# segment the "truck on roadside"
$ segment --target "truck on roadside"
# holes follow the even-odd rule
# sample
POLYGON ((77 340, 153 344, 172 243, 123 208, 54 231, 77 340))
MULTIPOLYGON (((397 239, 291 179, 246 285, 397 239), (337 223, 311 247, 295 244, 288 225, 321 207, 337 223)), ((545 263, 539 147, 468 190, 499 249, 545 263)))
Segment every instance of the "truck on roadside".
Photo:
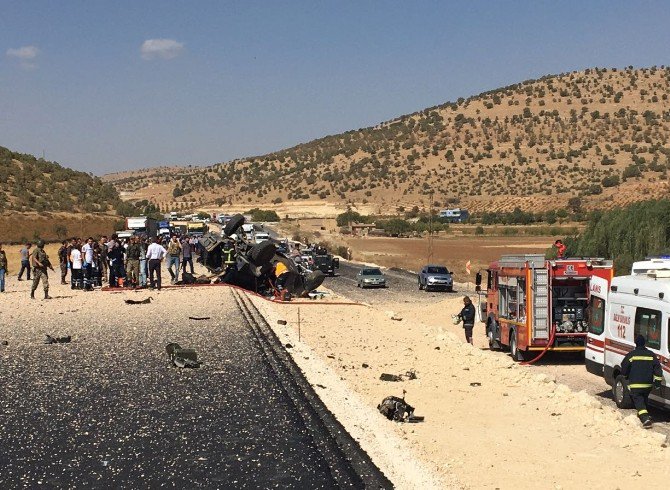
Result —
POLYGON ((521 361, 534 359, 543 351, 584 352, 588 326, 588 308, 592 281, 599 280, 608 285, 613 276, 613 261, 596 258, 574 258, 550 260, 539 254, 521 255, 505 255, 499 260, 492 263, 487 271, 486 303, 482 316, 491 349, 509 349, 514 360, 521 361))
POLYGON ((206 223, 202 222, 187 222, 187 233, 192 236, 197 237, 204 235, 208 231, 208 227, 206 223))
POLYGON ((615 403, 621 408, 631 408, 632 404, 626 380, 622 374, 621 364, 626 354, 635 349, 635 336, 644 335, 647 347, 657 355, 662 367, 664 379, 661 386, 652 390, 649 397, 649 402, 670 409, 670 314, 670 270, 661 268, 640 272, 627 276, 614 277, 609 285, 601 281, 592 283, 589 310, 589 325, 586 352, 586 369, 591 373, 603 377, 612 388, 615 403))
POLYGON ((335 270, 339 269, 339 258, 335 257, 326 250, 325 248, 317 246, 311 253, 311 261, 310 261, 312 270, 319 270, 325 274, 332 276, 335 276, 335 270))
POLYGON ((146 236, 150 238, 155 238, 158 234, 158 224, 157 219, 140 216, 142 217, 130 217, 126 218, 126 230, 133 230, 134 234, 146 236))

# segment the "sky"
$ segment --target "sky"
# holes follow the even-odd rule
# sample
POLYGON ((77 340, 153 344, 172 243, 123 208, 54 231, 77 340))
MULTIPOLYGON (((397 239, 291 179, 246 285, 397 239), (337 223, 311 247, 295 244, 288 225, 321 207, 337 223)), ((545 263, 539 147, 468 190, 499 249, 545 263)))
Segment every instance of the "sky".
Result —
POLYGON ((46 158, 96 175, 159 165, 204 165, 268 153, 331 134, 367 127, 405 114, 531 78, 594 67, 645 67, 670 64, 670 10, 666 1, 411 1, 243 1, 63 0, 0 0, 0 146, 46 158))

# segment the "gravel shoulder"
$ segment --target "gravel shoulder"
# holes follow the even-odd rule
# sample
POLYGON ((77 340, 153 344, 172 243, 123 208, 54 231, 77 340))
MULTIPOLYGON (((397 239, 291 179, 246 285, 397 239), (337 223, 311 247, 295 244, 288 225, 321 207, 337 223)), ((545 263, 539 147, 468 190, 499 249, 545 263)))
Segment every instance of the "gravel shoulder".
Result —
MULTIPOLYGON (((461 330, 446 326, 449 315, 459 309, 460 297, 427 304, 384 304, 328 307, 324 305, 265 305, 276 317, 287 321, 286 326, 276 325, 277 335, 294 345, 293 356, 310 378, 331 371, 356 395, 362 409, 373 410, 385 396, 406 394, 407 399, 426 420, 421 424, 395 424, 376 414, 369 415, 367 426, 388 428, 443 480, 441 486, 453 488, 629 488, 641 485, 661 486, 668 480, 670 456, 664 433, 642 430, 635 414, 614 409, 592 392, 607 388, 597 385, 597 378, 583 371, 583 386, 596 386, 591 392, 572 387, 573 375, 584 367, 568 365, 564 375, 553 374, 555 366, 525 367, 515 364, 506 354, 464 344, 461 330), (379 380, 380 373, 402 374, 410 370, 416 371, 417 379, 392 383, 379 380), (326 366, 311 366, 300 359, 316 357, 326 366), (300 337, 298 341, 298 307, 300 311, 300 337)), ((322 397, 327 405, 338 403, 337 397, 330 398, 331 385, 323 382, 322 397)), ((417 488, 409 482, 405 488, 417 488)))

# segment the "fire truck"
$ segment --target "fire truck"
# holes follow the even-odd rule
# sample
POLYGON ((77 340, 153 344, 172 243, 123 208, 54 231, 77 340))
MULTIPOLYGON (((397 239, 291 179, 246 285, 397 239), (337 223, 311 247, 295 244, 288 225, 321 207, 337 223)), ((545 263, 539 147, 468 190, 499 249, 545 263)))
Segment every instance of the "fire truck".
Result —
POLYGON ((521 361, 534 359, 543 351, 566 351, 579 352, 584 351, 588 325, 587 310, 590 292, 589 286, 592 278, 599 278, 609 283, 613 276, 613 261, 596 258, 573 258, 549 260, 538 254, 506 255, 491 264, 488 270, 486 303, 483 317, 491 349, 509 349, 514 360, 521 361))

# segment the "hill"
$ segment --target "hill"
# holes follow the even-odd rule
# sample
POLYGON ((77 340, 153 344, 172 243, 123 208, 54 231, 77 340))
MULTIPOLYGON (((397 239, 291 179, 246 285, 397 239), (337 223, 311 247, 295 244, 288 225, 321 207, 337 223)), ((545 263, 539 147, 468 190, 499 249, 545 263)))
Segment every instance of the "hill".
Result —
POLYGON ((565 207, 570 198, 579 198, 586 209, 609 208, 668 194, 670 100, 670 68, 664 66, 639 69, 590 69, 530 80, 413 113, 372 127, 329 136, 266 155, 216 164, 208 167, 161 170, 150 169, 127 176, 107 177, 127 199, 149 199, 164 210, 222 206, 228 203, 279 204, 288 202, 325 200, 337 204, 369 205, 379 212, 394 212, 399 206, 427 206, 432 191, 436 206, 460 205, 474 211, 543 210, 565 207))
POLYGON ((118 193, 113 186, 92 175, 63 167, 57 163, 38 159, 32 155, 15 152, 0 146, 0 211, 5 212, 53 211, 74 212, 92 212, 105 213, 115 210, 120 201, 118 193))

